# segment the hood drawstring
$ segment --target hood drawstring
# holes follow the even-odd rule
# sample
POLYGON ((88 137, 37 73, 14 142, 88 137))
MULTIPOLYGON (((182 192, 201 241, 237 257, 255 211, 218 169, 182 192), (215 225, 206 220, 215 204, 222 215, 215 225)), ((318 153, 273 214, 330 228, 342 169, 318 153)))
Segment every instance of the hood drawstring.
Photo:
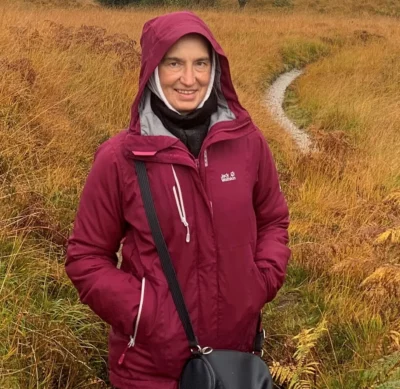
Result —
POLYGON ((177 206, 177 207, 181 221, 186 228, 187 230, 186 238, 186 242, 189 243, 190 241, 190 232, 189 225, 187 221, 186 216, 184 205, 183 198, 180 186, 179 181, 174 168, 173 165, 171 165, 176 185, 177 186, 173 186, 173 190, 177 206))

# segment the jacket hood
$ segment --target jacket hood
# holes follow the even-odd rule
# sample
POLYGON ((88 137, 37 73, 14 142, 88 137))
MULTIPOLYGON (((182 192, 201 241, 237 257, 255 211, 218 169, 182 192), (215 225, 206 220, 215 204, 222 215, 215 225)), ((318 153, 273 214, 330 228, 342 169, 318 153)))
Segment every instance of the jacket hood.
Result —
POLYGON ((170 13, 150 20, 144 25, 140 42, 142 50, 141 65, 139 80, 139 88, 131 110, 131 117, 129 130, 136 134, 140 134, 140 126, 139 109, 147 83, 169 48, 183 36, 192 33, 196 33, 202 35, 209 41, 217 55, 221 73, 219 81, 221 91, 230 109, 237 119, 242 119, 248 116, 248 114, 239 103, 238 98, 232 83, 228 59, 220 46, 207 26, 198 16, 191 12, 185 11, 170 13))

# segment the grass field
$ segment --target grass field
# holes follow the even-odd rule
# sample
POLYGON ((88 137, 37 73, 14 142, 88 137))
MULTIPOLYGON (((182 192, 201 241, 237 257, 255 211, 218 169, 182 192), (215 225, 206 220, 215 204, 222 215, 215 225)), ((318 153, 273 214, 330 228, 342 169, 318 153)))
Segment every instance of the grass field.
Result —
MULTIPOLYGON (((282 388, 399 389, 400 385, 400 29, 397 19, 372 14, 377 12, 354 13, 348 3, 335 3, 339 10, 335 10, 326 2, 313 2, 328 7, 324 12, 307 9, 305 0, 298 0, 292 10, 257 9, 254 2, 243 12, 231 10, 202 10, 198 12, 210 26, 229 57, 235 86, 242 102, 266 136, 274 153, 291 212, 291 245, 293 255, 286 283, 276 299, 265 308, 264 320, 268 338, 265 348, 266 359, 282 388), (308 156, 300 154, 287 134, 272 120, 262 103, 266 87, 281 73, 295 67, 305 67, 305 72, 288 91, 285 106, 291 118, 310 133, 319 151, 308 156)), ((4 2, 0 7, 0 336, 0 387, 5 389, 56 388, 108 388, 105 363, 107 327, 78 301, 77 294, 64 273, 65 244, 71 228, 80 192, 97 146, 128 124, 130 106, 137 89, 140 50, 138 43, 142 26, 147 19, 165 11, 158 9, 106 10, 94 7, 61 9, 33 7, 25 3, 4 2)), ((370 0, 371 6, 381 10, 398 5, 370 0)))

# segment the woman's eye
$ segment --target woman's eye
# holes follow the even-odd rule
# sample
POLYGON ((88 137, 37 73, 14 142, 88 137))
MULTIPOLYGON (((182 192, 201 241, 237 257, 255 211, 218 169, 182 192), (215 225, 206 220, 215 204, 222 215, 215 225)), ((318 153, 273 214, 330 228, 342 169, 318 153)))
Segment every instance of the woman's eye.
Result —
POLYGON ((175 68, 179 66, 178 62, 170 62, 169 65, 171 68, 175 68))
POLYGON ((209 62, 205 61, 200 61, 196 63, 196 68, 200 71, 206 71, 209 67, 209 62))

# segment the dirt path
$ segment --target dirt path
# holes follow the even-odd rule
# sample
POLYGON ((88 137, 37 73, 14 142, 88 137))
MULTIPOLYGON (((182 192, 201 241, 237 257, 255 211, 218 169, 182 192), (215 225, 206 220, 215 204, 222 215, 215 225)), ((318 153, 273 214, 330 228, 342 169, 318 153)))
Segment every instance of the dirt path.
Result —
POLYGON ((266 94, 265 101, 274 118, 286 131, 290 133, 298 147, 304 154, 311 150, 312 143, 307 133, 297 127, 286 115, 282 107, 286 90, 293 81, 304 72, 296 69, 285 73, 278 77, 268 90, 266 94))

